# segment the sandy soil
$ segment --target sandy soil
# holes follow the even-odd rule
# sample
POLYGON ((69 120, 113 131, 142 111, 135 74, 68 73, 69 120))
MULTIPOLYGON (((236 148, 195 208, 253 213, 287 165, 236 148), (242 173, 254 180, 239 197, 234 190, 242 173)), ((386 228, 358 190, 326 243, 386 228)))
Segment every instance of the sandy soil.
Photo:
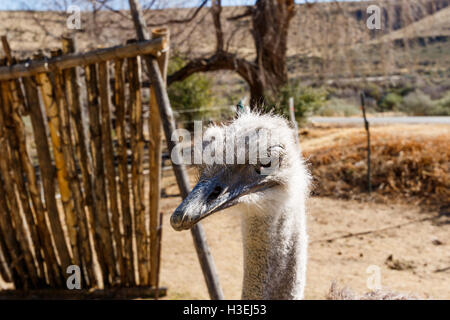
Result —
MULTIPOLYGON (((306 299, 324 299, 333 280, 358 292, 368 292, 367 281, 370 274, 365 271, 372 265, 379 266, 381 273, 381 286, 400 292, 411 292, 426 298, 450 299, 450 219, 447 215, 420 209, 407 204, 379 204, 321 198, 311 198, 308 203, 308 216, 310 245, 309 249, 308 276, 306 294, 306 299), (368 231, 373 231, 366 234, 340 238, 347 235, 368 231), (393 262, 388 260, 389 255, 393 255, 393 262)), ((179 204, 180 198, 165 198, 162 203, 162 208, 165 213, 162 255, 161 284, 168 287, 168 299, 208 299, 208 294, 189 232, 176 232, 170 227, 169 218, 171 211, 179 204)), ((215 260, 226 299, 239 299, 242 285, 242 249, 239 212, 232 208, 205 219, 203 223, 212 254, 215 260)))

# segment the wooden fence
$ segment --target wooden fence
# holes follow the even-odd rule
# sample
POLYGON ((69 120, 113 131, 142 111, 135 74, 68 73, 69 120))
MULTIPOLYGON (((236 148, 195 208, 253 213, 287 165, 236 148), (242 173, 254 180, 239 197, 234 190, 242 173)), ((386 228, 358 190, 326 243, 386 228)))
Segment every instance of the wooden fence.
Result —
POLYGON ((62 49, 52 50, 50 58, 38 53, 28 62, 16 63, 5 37, 1 38, 5 54, 0 71, 0 274, 6 282, 12 283, 16 292, 41 292, 67 295, 68 267, 74 265, 80 267, 82 290, 72 290, 74 295, 82 296, 97 288, 95 297, 101 296, 100 289, 108 297, 122 295, 126 297, 164 295, 164 289, 158 290, 161 229, 161 217, 159 211, 159 186, 161 167, 161 126, 155 93, 151 90, 148 123, 144 122, 140 55, 151 55, 157 57, 162 75, 166 74, 169 43, 167 29, 158 29, 153 31, 153 39, 146 41, 130 41, 126 45, 96 50, 86 53, 76 53, 73 38, 63 38, 62 49), (144 165, 149 168, 149 180, 145 182, 144 165), (148 142, 143 136, 148 128, 148 142))

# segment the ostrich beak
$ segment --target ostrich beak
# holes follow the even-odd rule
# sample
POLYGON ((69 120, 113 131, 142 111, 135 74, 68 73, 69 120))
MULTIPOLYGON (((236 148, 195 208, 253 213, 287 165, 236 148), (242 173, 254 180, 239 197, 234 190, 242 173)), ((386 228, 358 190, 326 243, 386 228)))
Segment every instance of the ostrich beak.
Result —
POLYGON ((208 180, 200 181, 193 189, 190 193, 177 208, 172 215, 170 220, 173 228, 178 231, 189 229, 201 220, 214 213, 237 204, 238 200, 241 196, 273 187, 276 183, 266 181, 262 178, 252 183, 244 183, 241 181, 237 181, 231 185, 222 183, 221 174, 220 174, 208 180))

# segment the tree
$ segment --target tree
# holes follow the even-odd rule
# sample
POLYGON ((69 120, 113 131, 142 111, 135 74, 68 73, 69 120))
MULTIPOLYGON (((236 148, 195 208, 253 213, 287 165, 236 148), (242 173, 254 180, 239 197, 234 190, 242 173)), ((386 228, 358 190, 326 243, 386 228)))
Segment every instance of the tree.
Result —
POLYGON ((256 106, 262 103, 266 94, 270 92, 275 92, 288 82, 286 60, 288 31, 290 22, 295 13, 295 7, 294 0, 256 0, 255 5, 247 7, 244 13, 228 18, 231 22, 247 17, 251 17, 251 33, 256 51, 254 60, 248 60, 240 57, 236 54, 226 50, 224 45, 225 41, 221 18, 222 8, 221 0, 211 0, 210 12, 213 19, 216 38, 216 51, 207 58, 197 58, 190 61, 183 67, 168 77, 168 85, 180 81, 195 73, 222 70, 233 70, 246 81, 249 87, 251 96, 250 101, 251 106, 256 106))
MULTIPOLYGON (((213 101, 213 97, 211 89, 211 83, 205 75, 201 74, 194 74, 185 79, 172 84, 168 89, 168 93, 171 103, 173 109, 179 112, 182 120, 187 123, 185 127, 190 130, 193 130, 193 121, 208 114, 208 107, 210 107, 213 101)), ((177 56, 173 56, 170 60, 168 69, 169 73, 177 70, 184 66, 185 64, 184 60, 177 56)))

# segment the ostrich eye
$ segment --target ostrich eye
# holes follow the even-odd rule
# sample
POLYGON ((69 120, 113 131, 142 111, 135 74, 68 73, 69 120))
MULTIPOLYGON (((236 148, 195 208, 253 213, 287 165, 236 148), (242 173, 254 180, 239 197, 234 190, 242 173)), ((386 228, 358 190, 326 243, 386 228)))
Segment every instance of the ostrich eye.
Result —
POLYGON ((256 166, 255 165, 255 170, 257 174, 261 174, 261 168, 267 168, 271 167, 272 162, 270 161, 266 164, 260 164, 256 166))
POLYGON ((271 167, 272 163, 271 161, 266 164, 261 164, 261 167, 267 168, 271 167))

